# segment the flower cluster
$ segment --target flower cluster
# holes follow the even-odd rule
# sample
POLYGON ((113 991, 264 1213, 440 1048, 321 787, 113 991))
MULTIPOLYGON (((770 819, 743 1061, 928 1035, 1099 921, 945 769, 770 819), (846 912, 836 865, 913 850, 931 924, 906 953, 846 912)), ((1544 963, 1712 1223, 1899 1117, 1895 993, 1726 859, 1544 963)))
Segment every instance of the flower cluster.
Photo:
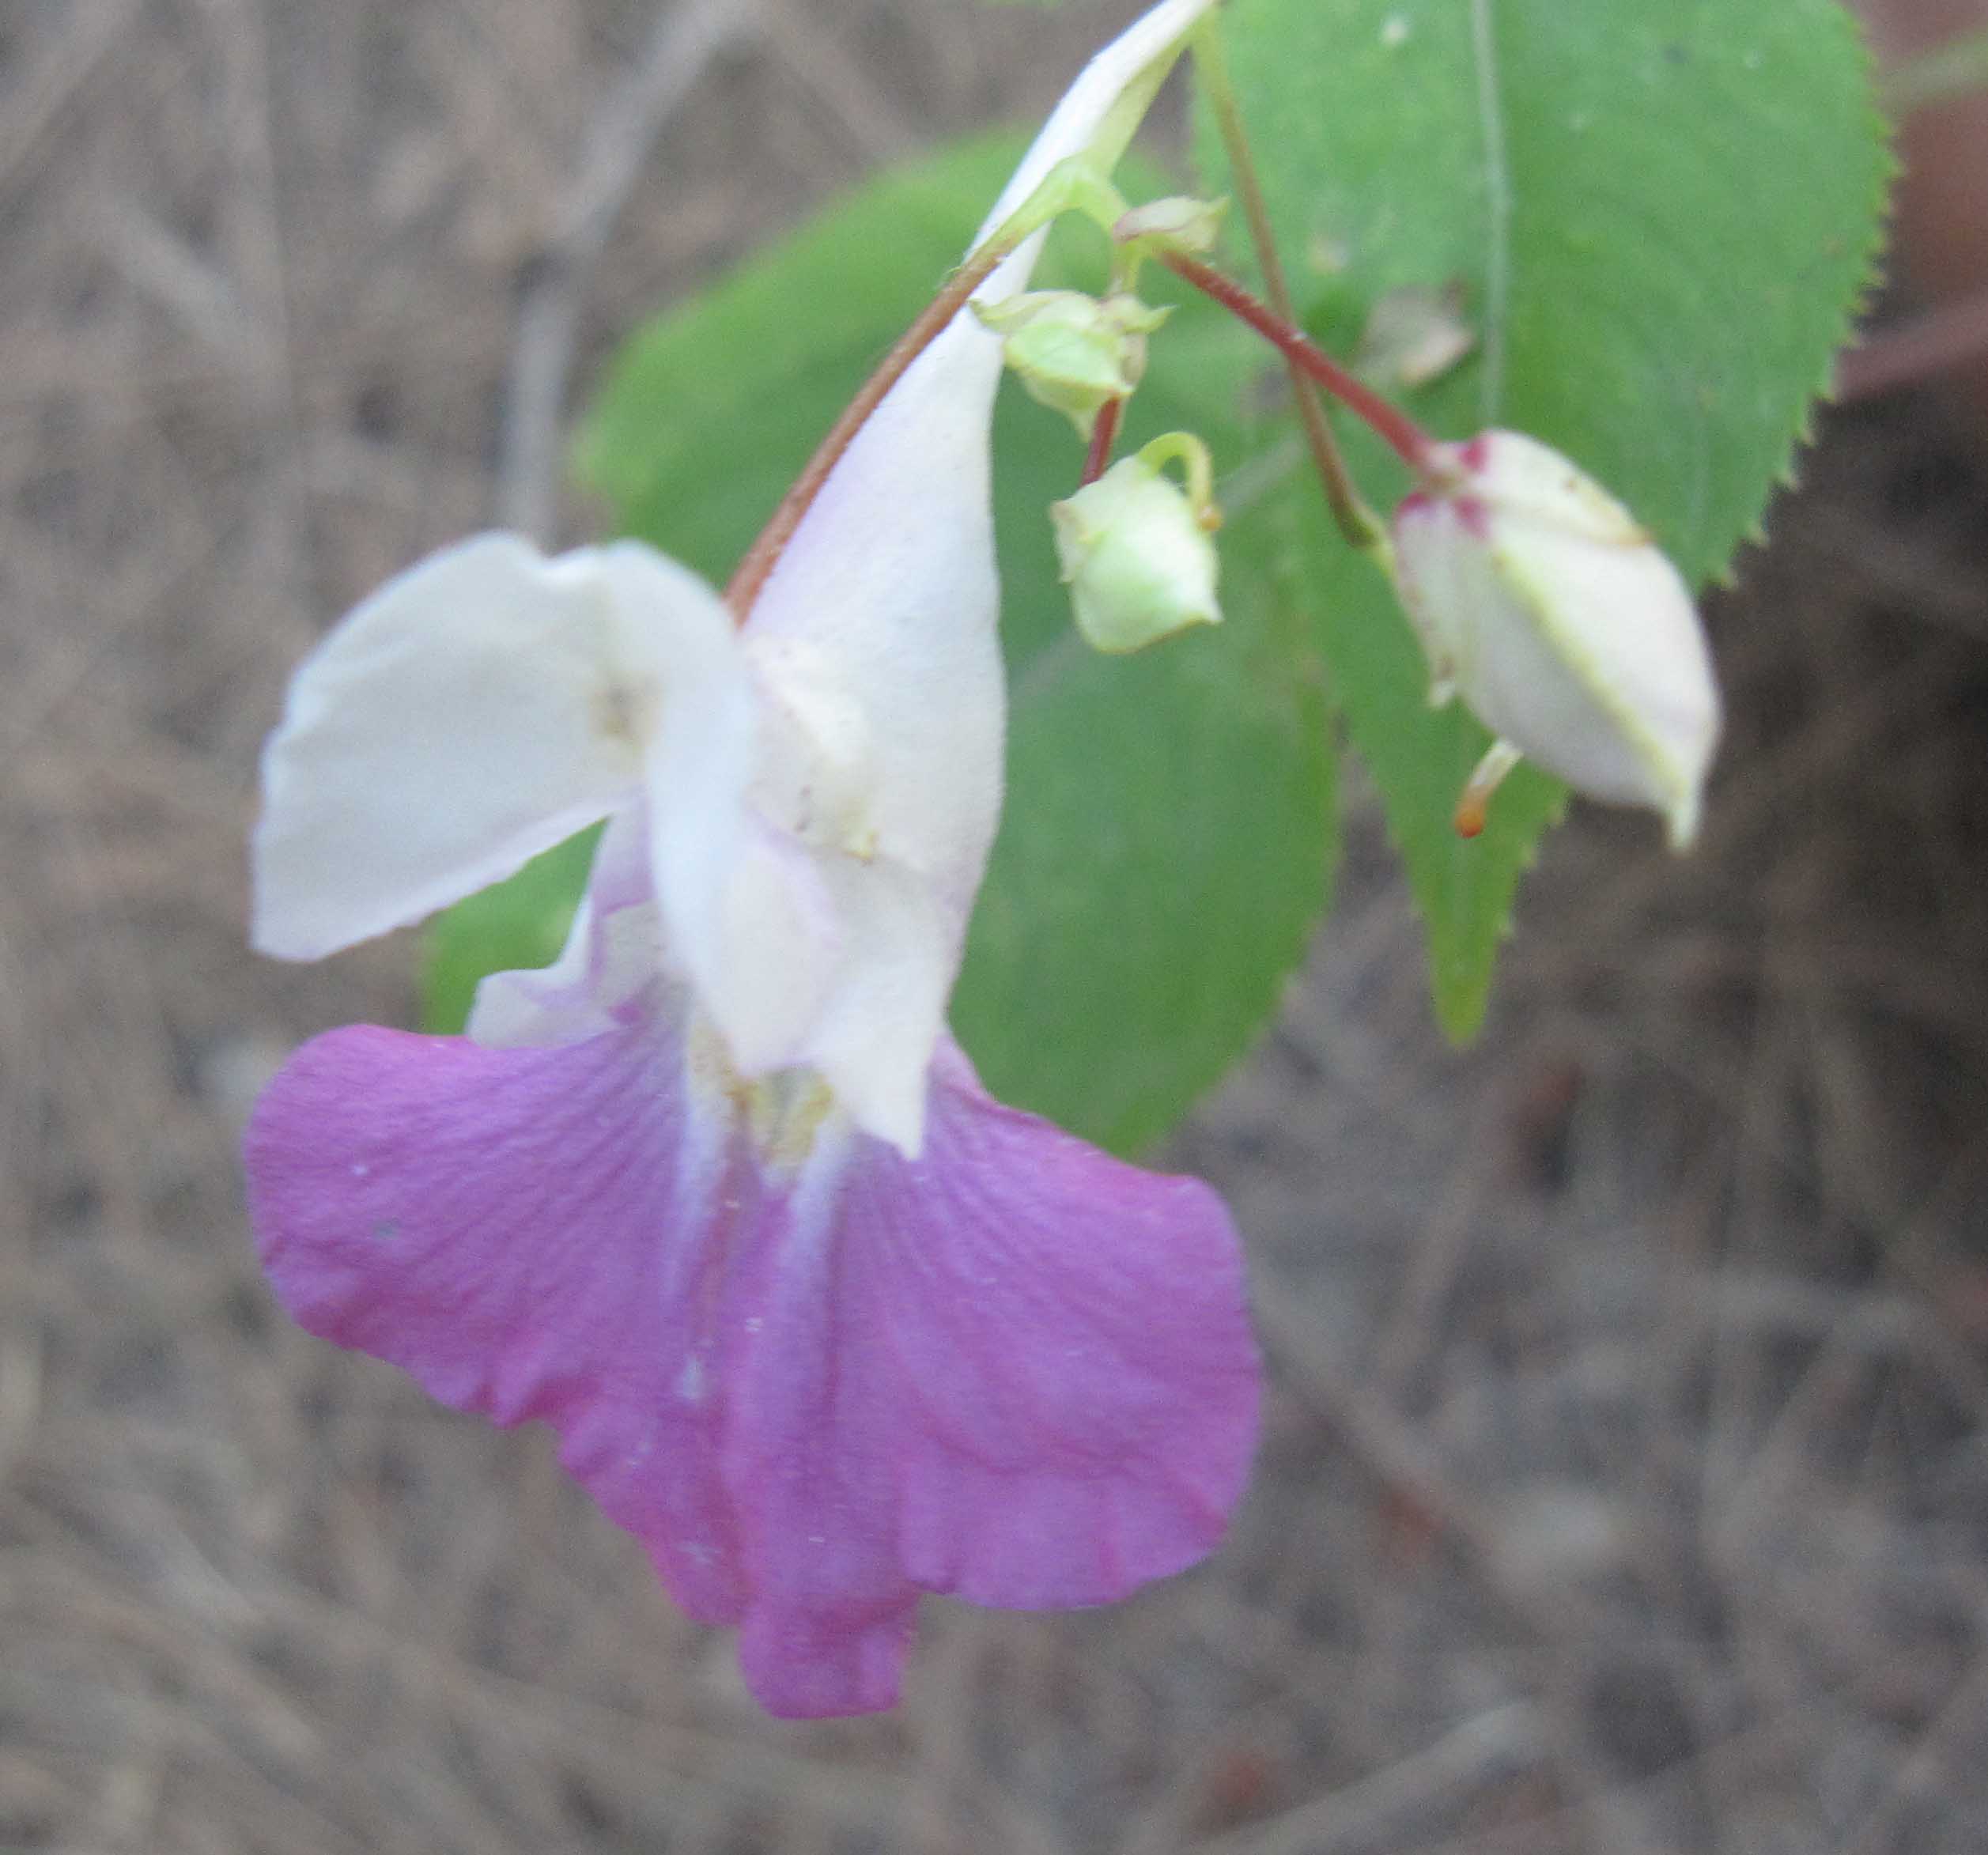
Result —
POLYGON ((1214 465, 1200 439, 1172 432, 1113 465, 1118 418, 1162 318, 1132 293, 1140 265, 1157 260, 1232 309, 1393 444, 1417 480, 1385 533, 1340 482, 1322 424, 1312 435, 1347 529, 1393 572, 1442 701, 1460 694, 1498 736, 1459 809, 1465 829, 1521 753, 1601 797, 1655 807, 1688 842, 1719 721, 1710 666, 1684 582, 1623 508, 1564 458, 1518 433, 1441 444, 1208 263, 1221 207, 1185 198, 1128 209, 1109 178, 1156 89, 1216 0, 1161 0, 1086 67, 997 201, 964 267, 836 429, 724 595, 650 548, 629 542, 549 557, 516 535, 481 535, 414 566, 347 616, 298 671, 263 760, 263 808, 253 842, 255 944, 275 957, 312 960, 450 906, 589 825, 605 825, 569 942, 551 967, 487 977, 459 1038, 348 1026, 298 1051, 259 1101, 245 1141, 251 1220, 275 1291, 308 1329, 400 1365, 451 1406, 557 1430, 563 1461, 695 1618, 738 1626, 746 1679, 772 1712, 817 1716, 893 1703, 922 1591, 1029 1608, 1101 1604, 1193 1563, 1220 1538, 1249 1471, 1260 1394, 1236 1232, 1208 1187, 1134 1168, 988 1096, 947 1029, 946 1012, 1001 807, 1005 712, 989 483, 991 409, 1004 362, 1090 444, 1084 484, 1050 512, 1080 633, 1114 653, 1218 620, 1214 465), (1047 221, 1084 211, 1117 241, 1112 289, 1102 298, 1026 288, 1047 221))

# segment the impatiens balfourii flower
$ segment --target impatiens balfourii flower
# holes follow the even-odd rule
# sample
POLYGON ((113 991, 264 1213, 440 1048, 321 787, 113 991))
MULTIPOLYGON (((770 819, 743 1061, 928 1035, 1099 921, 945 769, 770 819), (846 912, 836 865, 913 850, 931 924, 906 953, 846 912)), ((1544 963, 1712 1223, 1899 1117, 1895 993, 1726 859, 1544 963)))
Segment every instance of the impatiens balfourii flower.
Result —
MULTIPOLYGON (((402 1365, 440 1400, 505 1422, 549 1420, 569 1471, 648 1551, 665 1584, 694 1617, 738 1625, 747 1683, 771 1711, 806 1716, 890 1706, 922 1590, 1031 1608, 1102 1603, 1195 1562, 1218 1539, 1248 1471, 1258 1392, 1233 1227, 1205 1186, 1137 1170, 988 1097, 944 1030, 943 1011, 1000 808, 1003 712, 987 474, 999 340, 962 312, 911 364, 854 436, 763 580, 744 625, 697 576, 634 543, 546 558, 517 537, 482 536, 418 565, 350 615, 300 669, 264 759, 265 805, 254 843, 256 944, 279 957, 314 958, 448 905, 595 820, 609 821, 568 946, 554 967, 486 980, 463 1038, 350 1026, 299 1051, 259 1102, 246 1141, 251 1218, 277 1293, 310 1330, 402 1365)), ((997 226, 1066 156, 1113 161, 1208 0, 1166 0, 1093 60, 989 216, 997 226)), ((979 293, 996 300, 1026 286, 1034 241, 1004 261, 979 293)))
POLYGON ((1658 810, 1677 848, 1695 837, 1703 786, 1720 729, 1720 705, 1710 657, 1693 600, 1678 571, 1621 504, 1562 455, 1526 435, 1501 429, 1456 445, 1431 445, 1423 463, 1423 485, 1400 505, 1393 530, 1397 583, 1431 667, 1433 701, 1459 695, 1500 740, 1472 788, 1482 794, 1521 754, 1593 797, 1658 810))

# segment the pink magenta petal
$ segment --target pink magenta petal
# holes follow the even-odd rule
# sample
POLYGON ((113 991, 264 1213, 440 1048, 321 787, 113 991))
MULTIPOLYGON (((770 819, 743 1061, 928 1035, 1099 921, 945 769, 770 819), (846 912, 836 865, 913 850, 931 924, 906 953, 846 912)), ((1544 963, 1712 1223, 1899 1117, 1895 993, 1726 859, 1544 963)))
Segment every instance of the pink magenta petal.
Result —
POLYGON ((1234 1231, 1216 1197, 1198 1182, 1143 1173, 985 1096, 958 1052, 942 1046, 920 1161, 833 1120, 797 1173, 763 1168, 722 1098, 686 1082, 680 1042, 659 1015, 565 1048, 497 1049, 362 1026, 331 1033, 300 1051, 259 1104, 247 1143, 252 1215, 276 1290, 308 1329, 403 1365, 439 1399, 507 1424, 544 1418, 561 1432, 563 1461, 614 1520, 641 1537, 672 1593, 699 1619, 743 1623, 742 1662, 755 1694, 773 1712, 799 1717, 873 1710, 894 1703, 920 1588, 1017 1608, 1095 1604, 1193 1562, 1216 1542, 1245 1478, 1256 1426, 1257 1373, 1234 1231))
POLYGON ((992 1605, 1035 1608, 1095 1605, 1194 1563, 1218 1541, 1247 1475, 1257 1424, 1257 1377, 1234 1232, 1219 1198, 1200 1181, 1144 1173, 987 1097, 950 1042, 935 1069, 926 1152, 909 1163, 883 1143, 860 1139, 846 1164, 803 1182, 760 1232, 748 1294, 765 1311, 765 1332, 806 1336, 804 1343, 762 1347, 727 1431, 726 1481, 742 1500, 754 1602, 742 1649, 755 1686, 811 1711, 804 1694, 781 1686, 784 1645, 820 1615, 821 1567, 833 1561, 853 1640, 884 1626, 893 1581, 992 1605))
POLYGON ((562 1460, 613 1520, 643 1539, 678 1601, 702 1621, 736 1622, 745 1601, 730 1505, 716 1483, 716 1402, 705 1391, 715 1273, 725 1264, 719 1226, 724 1155, 718 1140, 700 1140, 675 1052, 640 1031, 618 1031, 561 1048, 489 1049, 465 1041, 356 1026, 317 1038, 296 1054, 259 1101, 245 1141, 250 1212, 271 1284, 298 1322, 315 1334, 401 1365, 440 1400, 506 1425, 542 1418, 561 1432, 562 1460))

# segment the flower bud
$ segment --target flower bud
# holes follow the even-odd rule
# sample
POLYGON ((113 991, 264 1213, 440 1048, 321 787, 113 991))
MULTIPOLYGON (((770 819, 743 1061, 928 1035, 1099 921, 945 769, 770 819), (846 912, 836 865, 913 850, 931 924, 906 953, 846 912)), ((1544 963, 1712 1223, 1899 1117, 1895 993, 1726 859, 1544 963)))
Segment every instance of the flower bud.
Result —
POLYGON ((1076 625, 1088 643, 1102 652, 1121 653, 1137 650, 1193 624, 1220 621, 1216 596, 1217 558, 1210 531, 1219 520, 1208 497, 1205 448, 1185 434, 1172 434, 1125 459, 1050 510, 1064 580, 1071 586, 1076 625), (1191 493, 1185 493, 1158 468, 1158 457, 1170 452, 1188 455, 1191 493))
POLYGON ((1105 403, 1130 395, 1144 372, 1147 335, 1159 327, 1170 312, 1150 308, 1128 294, 1115 294, 1101 300, 1075 290, 1026 293, 996 304, 973 304, 981 323, 1003 337, 1003 357, 1033 398, 1070 417, 1081 437, 1088 441, 1098 414, 1105 403))
POLYGON ((1457 694, 1502 741, 1589 796, 1654 807, 1665 816, 1672 848, 1687 848, 1695 834, 1703 781, 1720 727, 1720 706, 1706 645, 1690 594, 1676 569, 1622 505, 1565 458, 1528 436, 1493 430, 1462 444, 1436 447, 1422 486, 1403 502, 1393 525, 1397 584, 1432 670, 1431 701, 1439 705, 1457 694))
POLYGON ((1215 249, 1229 202, 1225 198, 1207 201, 1186 196, 1170 196, 1138 205, 1121 216, 1112 229, 1112 237, 1118 244, 1151 244, 1155 249, 1183 251, 1191 255, 1204 255, 1215 249))

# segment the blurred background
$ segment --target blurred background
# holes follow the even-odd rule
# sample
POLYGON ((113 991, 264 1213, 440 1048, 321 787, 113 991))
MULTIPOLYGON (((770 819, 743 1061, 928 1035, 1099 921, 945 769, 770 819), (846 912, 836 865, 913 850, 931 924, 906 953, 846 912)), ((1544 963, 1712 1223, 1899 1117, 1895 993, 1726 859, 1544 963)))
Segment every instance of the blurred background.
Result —
MULTIPOLYGON (((233 1143, 252 1094, 295 1041, 338 1022, 409 1017, 412 946, 404 938, 306 970, 256 962, 241 939, 254 755, 297 658, 358 595, 429 548, 497 519, 578 538, 593 519, 558 489, 565 417, 618 332, 879 164, 961 129, 1038 114, 1133 0, 1037 11, 946 0, 0 0, 0 1852, 544 1852, 1454 1855, 1976 1855, 1988 1845, 1988 475, 1980 370, 1951 372, 1988 281, 1988 158, 1979 104, 1937 105, 1916 121, 1905 255, 1862 370, 1710 615, 1733 716, 1699 853, 1674 862, 1648 822, 1578 807, 1528 887, 1484 1041, 1459 1055, 1432 1029, 1408 899, 1370 807, 1358 793, 1341 901, 1273 1033, 1166 1156, 1221 1184, 1245 1230, 1273 1383, 1260 1472, 1227 1548, 1208 1566, 1109 1612, 1003 1616, 931 1601, 905 1706, 887 1719, 796 1727, 760 1716, 716 1638, 676 1616, 639 1552, 561 1481, 546 1433, 498 1434, 289 1327, 263 1286, 244 1230, 233 1143)), ((1895 55, 1988 17, 1970 0, 1883 18, 1895 55)))

